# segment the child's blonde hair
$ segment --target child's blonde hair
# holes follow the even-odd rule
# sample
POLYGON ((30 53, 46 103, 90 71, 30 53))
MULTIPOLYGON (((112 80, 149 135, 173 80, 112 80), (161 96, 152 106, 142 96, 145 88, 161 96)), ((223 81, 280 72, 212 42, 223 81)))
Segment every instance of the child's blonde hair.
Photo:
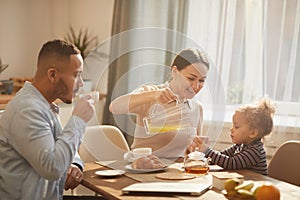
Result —
POLYGON ((237 109, 237 112, 239 112, 243 113, 250 127, 258 130, 258 138, 262 138, 267 135, 270 134, 273 128, 273 117, 276 109, 274 104, 272 103, 270 99, 264 98, 258 103, 254 105, 246 105, 241 107, 237 109))

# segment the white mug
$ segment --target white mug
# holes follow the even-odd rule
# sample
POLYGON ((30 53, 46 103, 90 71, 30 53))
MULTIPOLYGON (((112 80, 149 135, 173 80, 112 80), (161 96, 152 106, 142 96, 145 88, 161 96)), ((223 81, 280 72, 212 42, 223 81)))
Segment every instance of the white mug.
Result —
POLYGON ((92 99, 94 102, 95 103, 97 103, 99 101, 100 95, 99 97, 99 92, 97 91, 92 91, 92 92, 81 94, 80 93, 79 98, 82 98, 88 95, 91 95, 92 99))
POLYGON ((130 151, 125 153, 124 155, 124 159, 130 162, 132 162, 137 159, 143 157, 147 156, 152 154, 152 148, 144 147, 142 148, 137 148, 133 149, 130 151))

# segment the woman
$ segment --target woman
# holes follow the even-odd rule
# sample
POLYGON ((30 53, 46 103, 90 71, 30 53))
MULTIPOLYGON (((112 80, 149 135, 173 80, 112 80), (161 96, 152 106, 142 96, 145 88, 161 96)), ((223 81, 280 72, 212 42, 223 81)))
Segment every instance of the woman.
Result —
POLYGON ((143 85, 135 90, 131 93, 121 96, 112 101, 109 108, 113 114, 125 114, 127 113, 136 114, 136 125, 132 147, 132 148, 145 147, 151 147, 154 155, 164 158, 175 158, 183 156, 190 138, 197 133, 200 134, 202 127, 203 112, 201 103, 192 98, 203 88, 209 68, 209 63, 205 54, 197 49, 184 49, 176 55, 171 65, 171 79, 164 84, 156 85, 143 85), (179 107, 179 105, 188 112, 190 125, 191 128, 148 135, 145 130, 143 119, 148 116, 156 110, 169 109, 179 107))

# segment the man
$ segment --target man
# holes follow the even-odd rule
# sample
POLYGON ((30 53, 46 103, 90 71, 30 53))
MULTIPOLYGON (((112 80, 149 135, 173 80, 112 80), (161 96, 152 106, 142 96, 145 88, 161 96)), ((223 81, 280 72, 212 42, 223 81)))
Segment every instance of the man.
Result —
POLYGON ((73 45, 61 40, 53 40, 44 44, 39 53, 37 63, 37 69, 32 83, 26 82, 24 86, 9 103, 0 120, 0 193, 1 199, 26 199, 35 200, 45 199, 50 200, 62 199, 63 189, 72 189, 76 187, 82 179, 82 173, 83 163, 78 156, 77 151, 84 133, 87 123, 93 115, 95 110, 91 96, 84 97, 77 102, 71 117, 64 128, 62 128, 58 118, 59 107, 54 102, 57 98, 66 103, 72 103, 72 99, 83 84, 81 74, 83 70, 83 60, 78 49, 73 45))

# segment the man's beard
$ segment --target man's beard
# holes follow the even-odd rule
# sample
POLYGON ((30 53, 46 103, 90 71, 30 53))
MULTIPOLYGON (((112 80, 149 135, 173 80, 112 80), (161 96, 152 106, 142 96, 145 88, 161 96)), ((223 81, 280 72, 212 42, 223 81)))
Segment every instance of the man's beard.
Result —
MULTIPOLYGON (((66 96, 67 96, 69 92, 68 93, 68 89, 65 83, 61 78, 59 82, 58 82, 56 86, 56 90, 55 92, 58 98, 63 101, 63 102, 67 104, 71 104, 72 102, 72 98, 70 99, 66 98, 66 96)), ((73 93, 72 96, 73 97, 73 93)))

